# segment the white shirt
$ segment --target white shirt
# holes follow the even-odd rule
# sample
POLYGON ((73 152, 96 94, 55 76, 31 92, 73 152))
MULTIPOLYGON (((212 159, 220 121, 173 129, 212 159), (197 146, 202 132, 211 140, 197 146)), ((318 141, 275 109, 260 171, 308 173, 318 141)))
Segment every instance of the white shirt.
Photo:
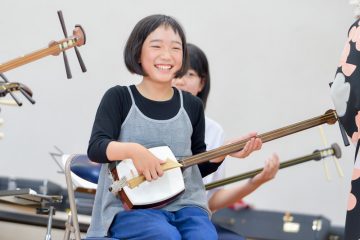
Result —
MULTIPOLYGON (((219 147, 223 145, 224 141, 224 131, 222 127, 215 121, 205 116, 205 136, 206 150, 211 150, 219 147)), ((204 184, 205 184, 216 181, 225 177, 225 168, 224 164, 225 163, 221 164, 217 171, 209 175, 204 178, 203 179, 204 184)), ((210 198, 215 192, 219 190, 219 188, 214 188, 214 189, 207 191, 207 198, 210 199, 210 198)))

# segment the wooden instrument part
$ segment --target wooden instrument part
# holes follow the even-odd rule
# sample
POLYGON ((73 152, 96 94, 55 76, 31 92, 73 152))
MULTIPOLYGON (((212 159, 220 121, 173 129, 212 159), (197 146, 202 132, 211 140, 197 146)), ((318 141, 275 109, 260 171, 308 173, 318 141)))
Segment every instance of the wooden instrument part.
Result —
POLYGON ((69 37, 62 40, 56 41, 51 42, 48 47, 31 53, 14 59, 4 63, 0 64, 0 73, 3 73, 12 69, 40 59, 50 55, 54 55, 55 56, 60 54, 60 53, 65 51, 76 46, 79 47, 85 44, 86 40, 85 33, 82 28, 78 24, 73 31, 73 35, 69 37))
MULTIPOLYGON (((296 165, 302 163, 309 161, 314 160, 318 161, 324 158, 331 156, 335 156, 336 158, 340 158, 341 156, 341 150, 338 144, 334 143, 335 144, 332 144, 330 148, 315 151, 311 154, 290 160, 287 161, 280 164, 279 169, 281 169, 296 165)), ((251 178, 263 171, 263 167, 255 170, 245 173, 226 178, 206 184, 205 187, 206 190, 210 190, 219 187, 239 181, 249 178, 251 178)))
MULTIPOLYGON (((129 187, 132 189, 136 187, 141 184, 141 183, 146 181, 146 179, 144 175, 140 175, 127 181, 129 187)), ((169 160, 166 160, 161 166, 162 170, 165 171, 175 168, 180 167, 182 167, 182 165, 177 162, 169 160)))
MULTIPOLYGON (((337 115, 335 110, 328 110, 325 114, 297 123, 268 132, 257 136, 259 138, 261 138, 263 143, 273 140, 299 132, 325 123, 329 124, 333 124, 338 120, 337 115)), ((225 156, 232 153, 239 151, 244 148, 249 139, 238 141, 200 154, 195 155, 179 161, 185 168, 192 165, 197 164, 211 160, 221 156, 225 156)))
POLYGON ((23 90, 30 96, 34 95, 33 94, 32 91, 28 87, 23 84, 15 82, 9 82, 5 83, 0 83, 0 97, 2 97, 6 96, 6 94, 14 91, 18 91, 23 90))

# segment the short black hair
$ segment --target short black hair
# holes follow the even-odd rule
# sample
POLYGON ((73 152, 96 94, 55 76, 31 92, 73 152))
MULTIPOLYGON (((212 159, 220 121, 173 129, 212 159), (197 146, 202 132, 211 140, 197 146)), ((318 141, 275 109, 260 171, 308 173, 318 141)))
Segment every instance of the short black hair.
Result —
POLYGON ((204 85, 202 89, 197 95, 202 101, 205 109, 210 89, 210 75, 209 66, 207 58, 205 54, 200 48, 193 44, 189 43, 188 42, 187 47, 190 60, 190 69, 192 69, 196 72, 203 82, 204 85))
POLYGON ((185 34, 180 24, 172 17, 159 14, 151 15, 144 18, 137 23, 131 33, 127 41, 124 51, 124 58, 126 66, 131 73, 140 74, 138 75, 147 76, 143 69, 139 60, 141 56, 141 52, 143 44, 145 40, 148 36, 150 34, 160 26, 170 26, 175 33, 179 34, 182 42, 183 57, 182 60, 182 66, 178 72, 175 75, 176 78, 181 77, 187 72, 189 63, 187 51, 186 39, 185 34))

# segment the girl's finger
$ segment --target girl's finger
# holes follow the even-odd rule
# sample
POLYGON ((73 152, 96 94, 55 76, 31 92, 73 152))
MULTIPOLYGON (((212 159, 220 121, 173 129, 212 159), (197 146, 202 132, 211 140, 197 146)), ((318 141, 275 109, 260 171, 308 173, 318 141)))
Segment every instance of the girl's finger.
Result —
POLYGON ((157 171, 156 168, 157 167, 150 169, 151 178, 154 180, 156 180, 158 177, 157 171))
POLYGON ((143 173, 144 177, 145 175, 146 180, 150 182, 152 180, 151 175, 149 170, 144 170, 143 173))
POLYGON ((156 169, 157 175, 161 177, 162 175, 163 177, 163 171, 160 164, 158 164, 157 166, 156 164, 156 169))

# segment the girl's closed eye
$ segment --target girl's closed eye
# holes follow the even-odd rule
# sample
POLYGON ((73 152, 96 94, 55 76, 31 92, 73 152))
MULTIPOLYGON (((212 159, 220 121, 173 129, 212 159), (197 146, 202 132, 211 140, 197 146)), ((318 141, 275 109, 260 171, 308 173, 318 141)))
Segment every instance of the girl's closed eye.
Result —
POLYGON ((182 44, 179 42, 175 41, 171 44, 171 48, 174 50, 178 51, 182 51, 182 44))

